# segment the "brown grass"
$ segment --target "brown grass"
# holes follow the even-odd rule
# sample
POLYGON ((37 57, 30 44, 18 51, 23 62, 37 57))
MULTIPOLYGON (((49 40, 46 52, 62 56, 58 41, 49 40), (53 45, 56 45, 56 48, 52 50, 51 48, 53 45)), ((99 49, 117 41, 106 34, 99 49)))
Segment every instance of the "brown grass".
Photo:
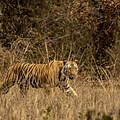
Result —
MULTIPOLYGON (((113 69, 112 71, 108 71, 107 69, 101 67, 97 67, 96 71, 95 68, 90 62, 91 61, 86 62, 89 64, 84 64, 84 63, 85 59, 82 57, 80 58, 84 60, 81 64, 81 61, 78 62, 80 73, 79 71, 79 76, 76 81, 72 82, 70 82, 71 86, 74 88, 78 95, 78 97, 68 97, 57 88, 51 88, 51 90, 49 94, 43 89, 38 89, 30 88, 26 97, 22 97, 19 92, 18 86, 16 85, 10 89, 9 93, 5 95, 0 96, 0 120, 119 120, 120 116, 120 84, 120 79, 119 74, 115 75, 118 69, 113 69), (97 71, 99 75, 96 74, 97 71)), ((5 50, 1 48, 0 51, 0 81, 3 82, 6 74, 7 73, 7 69, 10 65, 14 64, 13 60, 14 61, 22 62, 22 59, 23 51, 18 55, 13 51, 17 50, 15 48, 10 54, 10 51, 5 50), (11 53, 15 53, 15 54, 12 55, 11 53)), ((46 54, 49 54, 44 58, 47 62, 47 56, 50 56, 49 51, 46 50, 46 54)), ((115 64, 115 68, 119 62, 119 57, 117 61, 115 64)), ((34 56, 33 58, 29 60, 33 62, 34 56)))
POLYGON ((93 82, 89 80, 90 81, 84 81, 83 77, 79 77, 75 82, 70 84, 76 91, 78 95, 78 97, 76 98, 68 97, 63 94, 58 88, 51 89, 51 91, 49 95, 43 90, 45 89, 36 89, 30 88, 26 97, 22 98, 19 92, 18 87, 19 86, 13 86, 15 87, 11 88, 9 93, 0 97, 0 120, 94 120, 98 118, 102 118, 97 120, 112 120, 112 118, 115 120, 119 120, 120 100, 120 92, 119 85, 116 84, 118 83, 120 79, 119 77, 116 83, 112 80, 103 83, 103 84, 106 90, 106 92, 101 86, 99 82, 94 82, 97 83, 93 85, 93 82), (108 117, 111 116, 111 119, 102 119, 103 115, 108 115, 108 117))

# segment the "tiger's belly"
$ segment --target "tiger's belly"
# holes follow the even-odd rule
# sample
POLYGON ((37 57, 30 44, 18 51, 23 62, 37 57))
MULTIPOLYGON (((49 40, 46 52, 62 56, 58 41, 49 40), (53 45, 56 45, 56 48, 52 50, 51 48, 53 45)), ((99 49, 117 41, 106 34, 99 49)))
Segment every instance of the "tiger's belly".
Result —
POLYGON ((57 79, 51 78, 48 79, 47 77, 40 78, 36 77, 32 77, 32 80, 31 78, 30 83, 33 88, 51 88, 56 87, 60 84, 59 79, 55 78, 57 79))

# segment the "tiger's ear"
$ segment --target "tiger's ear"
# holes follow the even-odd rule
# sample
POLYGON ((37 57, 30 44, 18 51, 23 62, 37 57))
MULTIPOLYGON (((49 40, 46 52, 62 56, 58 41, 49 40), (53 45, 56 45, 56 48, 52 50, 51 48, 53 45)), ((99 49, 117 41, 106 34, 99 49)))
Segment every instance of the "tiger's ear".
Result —
POLYGON ((76 59, 75 60, 75 61, 78 65, 78 60, 76 59))
POLYGON ((77 58, 76 60, 75 58, 75 62, 78 62, 77 58))

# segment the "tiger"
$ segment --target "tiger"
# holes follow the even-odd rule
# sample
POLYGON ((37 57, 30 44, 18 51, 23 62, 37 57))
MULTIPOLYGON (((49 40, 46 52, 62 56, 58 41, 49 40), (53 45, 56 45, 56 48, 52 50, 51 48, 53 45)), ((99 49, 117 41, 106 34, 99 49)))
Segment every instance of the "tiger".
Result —
POLYGON ((10 67, 9 66, 8 72, 6 76, 5 80, 1 86, 0 87, 0 95, 5 94, 7 94, 10 88, 16 84, 17 84, 19 89, 20 89, 20 93, 24 96, 27 92, 30 86, 33 88, 50 88, 59 87, 63 92, 64 93, 68 96, 74 95, 72 96, 78 96, 77 94, 69 84, 69 81, 72 80, 76 79, 78 75, 78 66, 76 62, 74 61, 61 61, 53 60, 46 64, 39 64, 21 63, 17 63, 10 67))

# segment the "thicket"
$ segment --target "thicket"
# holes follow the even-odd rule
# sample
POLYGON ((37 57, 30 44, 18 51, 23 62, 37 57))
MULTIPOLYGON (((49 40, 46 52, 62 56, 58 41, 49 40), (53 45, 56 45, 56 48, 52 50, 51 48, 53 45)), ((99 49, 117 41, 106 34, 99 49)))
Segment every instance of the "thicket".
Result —
MULTIPOLYGON (((96 65, 104 68, 111 69, 117 66, 116 64, 120 55, 119 54, 120 36, 119 32, 120 22, 120 4, 119 0, 23 0, 1 0, 0 3, 1 8, 0 11, 0 37, 1 53, 7 52, 7 58, 9 55, 12 60, 11 64, 19 61, 25 62, 44 63, 54 59, 62 60, 65 59, 77 59, 81 69, 82 70, 90 69, 90 66, 96 65), (85 67, 82 69, 83 65, 85 67)), ((10 61, 8 60, 3 62, 7 64, 10 61)))

